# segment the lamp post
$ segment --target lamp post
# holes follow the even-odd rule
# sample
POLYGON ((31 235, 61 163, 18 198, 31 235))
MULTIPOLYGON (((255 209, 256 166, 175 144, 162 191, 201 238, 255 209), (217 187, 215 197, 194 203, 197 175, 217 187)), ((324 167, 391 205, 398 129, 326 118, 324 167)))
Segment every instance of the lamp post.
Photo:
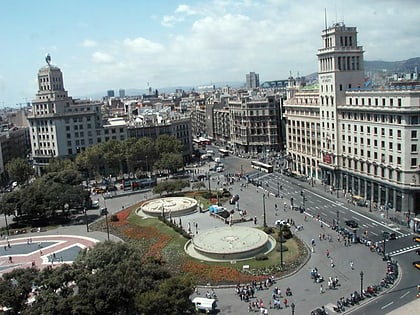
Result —
POLYGON ((9 236, 9 228, 8 224, 6 211, 5 210, 4 215, 5 219, 6 229, 7 236, 9 236))
POLYGON ((278 181, 277 183, 277 197, 281 196, 280 195, 280 185, 278 181))
POLYGON ((337 226, 339 226, 339 212, 338 209, 336 215, 337 213, 337 226))
POLYGON ((296 314, 295 313, 295 305, 292 301, 291 305, 292 315, 296 314))
POLYGON ((107 208, 105 208, 106 224, 107 234, 107 238, 109 242, 110 239, 109 229, 108 218, 108 212, 107 208))
POLYGON ((210 173, 207 173, 208 183, 208 189, 211 194, 210 178, 210 173))
POLYGON ((386 244, 385 244, 387 236, 386 233, 383 233, 383 261, 386 261, 386 244))
POLYGON ((283 243, 283 237, 282 224, 280 227, 280 231, 279 235, 280 239, 280 265, 282 268, 283 264, 283 249, 282 251, 283 243))
POLYGON ((84 211, 85 217, 86 229, 88 233, 89 231, 89 227, 88 223, 87 210, 85 206, 84 211))
POLYGON ((363 299, 363 278, 364 274, 362 270, 360 273, 360 282, 361 280, 360 289, 360 294, 363 299))
POLYGON ((103 195, 104 201, 104 209, 106 220, 107 237, 108 241, 110 240, 109 228, 108 219, 108 211, 106 205, 106 200, 104 196, 103 195))
POLYGON ((265 194, 264 192, 262 196, 263 206, 263 224, 264 228, 267 227, 266 216, 265 200, 265 194))

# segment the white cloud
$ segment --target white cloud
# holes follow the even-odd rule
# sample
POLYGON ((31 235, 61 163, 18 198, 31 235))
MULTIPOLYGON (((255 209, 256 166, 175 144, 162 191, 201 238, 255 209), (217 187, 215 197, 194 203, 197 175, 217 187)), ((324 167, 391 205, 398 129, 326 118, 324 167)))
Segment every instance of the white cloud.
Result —
POLYGON ((173 25, 182 20, 183 19, 175 16, 170 15, 172 16, 165 15, 162 19, 161 24, 166 27, 170 27, 175 26, 173 25))
POLYGON ((132 51, 136 53, 142 53, 151 54, 160 52, 163 50, 163 46, 161 44, 153 42, 144 38, 140 37, 133 39, 124 39, 123 44, 124 48, 130 49, 132 51))
POLYGON ((95 63, 110 63, 114 61, 115 60, 113 56, 109 54, 104 52, 97 51, 92 54, 92 58, 95 63))
POLYGON ((81 45, 84 47, 95 47, 97 46, 97 42, 93 41, 94 40, 85 39, 82 43, 81 45))
POLYGON ((195 10, 193 10, 190 6, 183 4, 181 4, 176 8, 175 13, 190 15, 192 15, 196 14, 195 10))
MULTIPOLYGON (((83 84, 89 87, 101 77, 102 91, 108 88, 133 87, 144 88, 149 81, 153 88, 186 85, 197 85, 220 81, 245 81, 245 74, 251 71, 259 72, 261 81, 287 78, 290 70, 294 76, 298 72, 303 76, 317 71, 318 65, 316 54, 322 45, 321 34, 324 27, 324 8, 330 6, 329 1, 314 1, 302 3, 274 0, 265 2, 224 0, 217 0, 210 2, 197 3, 193 6, 180 5, 162 19, 160 23, 171 27, 169 33, 167 28, 161 28, 153 38, 148 38, 146 33, 138 32, 137 37, 109 40, 98 44, 99 50, 94 54, 95 66, 87 65, 83 76, 77 74, 76 78, 84 77, 85 82, 79 82, 81 89, 83 84), (182 21, 182 25, 176 25, 182 21)), ((345 1, 338 5, 335 16, 327 10, 328 26, 338 21, 344 21, 347 26, 355 26, 358 30, 358 44, 364 47, 366 60, 400 60, 418 56, 420 40, 416 22, 420 9, 407 0, 403 5, 384 0, 378 0, 379 4, 365 3, 356 1, 351 7, 345 1), (382 10, 385 2, 388 10, 382 10), (405 11, 403 20, 399 17, 405 11)))

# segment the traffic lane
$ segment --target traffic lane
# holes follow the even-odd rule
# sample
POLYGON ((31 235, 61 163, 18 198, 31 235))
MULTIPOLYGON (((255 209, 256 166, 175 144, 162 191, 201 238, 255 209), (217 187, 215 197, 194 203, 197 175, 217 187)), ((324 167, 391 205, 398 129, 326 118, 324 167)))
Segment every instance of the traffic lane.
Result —
POLYGON ((383 292, 375 299, 370 299, 366 305, 362 308, 353 310, 348 314, 377 315, 386 314, 416 299, 417 287, 420 281, 420 270, 415 270, 407 258, 412 255, 406 254, 404 259, 399 259, 398 261, 400 273, 400 277, 395 286, 385 294, 383 292))

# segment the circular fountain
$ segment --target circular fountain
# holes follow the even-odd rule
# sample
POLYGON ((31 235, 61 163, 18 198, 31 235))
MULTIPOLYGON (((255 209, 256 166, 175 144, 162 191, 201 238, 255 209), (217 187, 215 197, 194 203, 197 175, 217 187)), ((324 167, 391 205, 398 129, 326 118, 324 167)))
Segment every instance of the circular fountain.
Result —
POLYGON ((264 232, 256 228, 240 226, 231 226, 227 227, 222 227, 209 230, 197 235, 185 245, 185 251, 191 256, 202 260, 217 261, 224 261, 249 259, 259 254, 267 253, 274 249, 276 241, 264 232))
POLYGON ((152 199, 143 203, 143 204, 138 211, 140 211, 147 215, 155 217, 160 216, 167 216, 176 217, 186 215, 195 212, 197 208, 197 202, 195 199, 186 197, 165 197, 163 198, 152 199))

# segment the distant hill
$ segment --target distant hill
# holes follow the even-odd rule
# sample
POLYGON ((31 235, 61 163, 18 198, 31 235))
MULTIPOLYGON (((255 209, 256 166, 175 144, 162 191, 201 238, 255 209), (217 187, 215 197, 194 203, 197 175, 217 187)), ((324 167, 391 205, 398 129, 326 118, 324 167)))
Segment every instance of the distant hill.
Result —
POLYGON ((365 61, 364 64, 366 72, 371 72, 386 71, 391 74, 392 73, 407 73, 414 72, 416 65, 418 68, 418 72, 420 69, 420 56, 415 58, 411 58, 407 60, 397 61, 392 62, 388 61, 365 61))

